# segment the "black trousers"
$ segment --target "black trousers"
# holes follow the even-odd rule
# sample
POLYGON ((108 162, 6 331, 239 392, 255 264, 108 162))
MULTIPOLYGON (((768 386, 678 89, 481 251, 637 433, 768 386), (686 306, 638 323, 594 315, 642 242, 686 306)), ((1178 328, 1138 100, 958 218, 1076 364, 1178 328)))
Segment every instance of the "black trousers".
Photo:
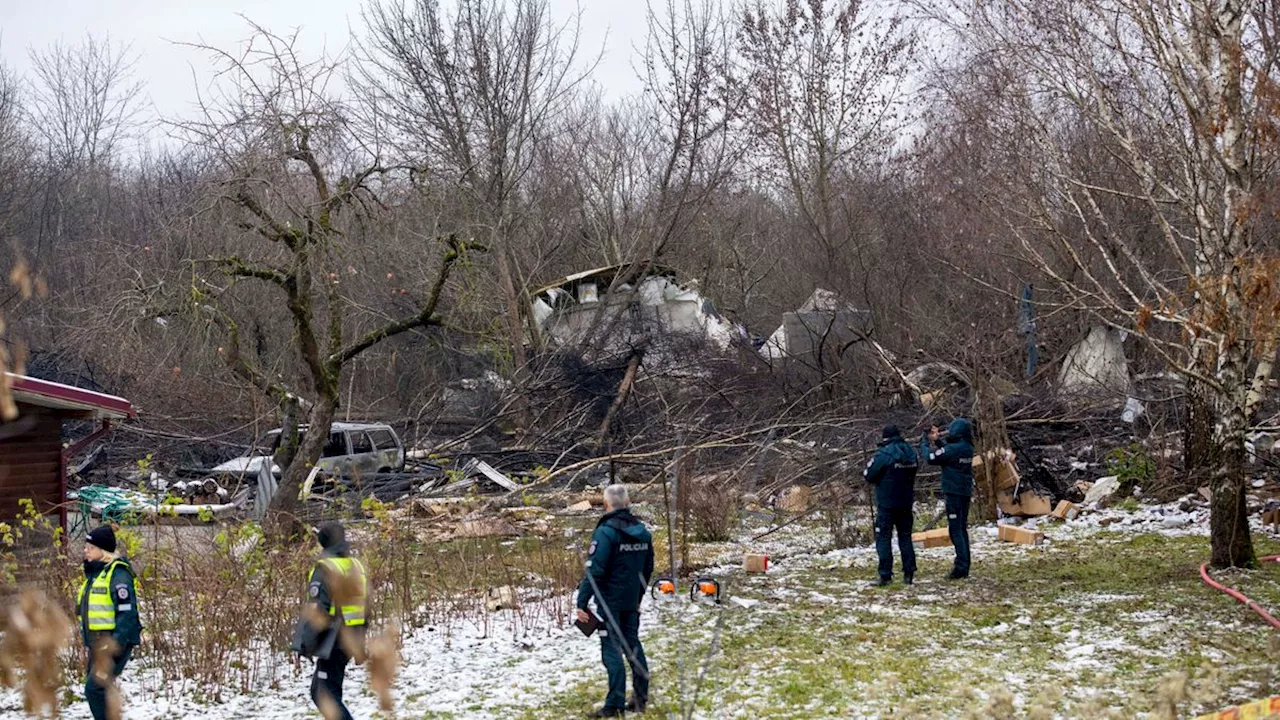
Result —
POLYGON ((949 536, 954 547, 956 555, 953 573, 957 575, 968 576, 970 569, 970 540, 967 525, 971 501, 971 497, 953 494, 945 494, 945 506, 947 515, 949 536))
POLYGON ((354 720, 343 702, 343 685, 345 677, 345 671, 350 659, 338 644, 327 659, 317 659, 311 686, 311 699, 322 712, 326 704, 331 701, 335 706, 340 720, 354 720))
POLYGON ((886 579, 892 578, 893 571, 892 535, 896 529, 898 540, 898 545, 902 560, 903 575, 907 577, 914 576, 916 569, 916 559, 911 537, 914 521, 912 508, 892 508, 878 507, 876 521, 876 547, 879 558, 879 577, 886 579))
MULTIPOLYGON (((106 720, 108 716, 107 711, 107 685, 111 683, 101 684, 95 679, 93 671, 93 651, 91 647, 89 654, 89 660, 86 674, 85 695, 93 720, 106 720)), ((131 655, 133 647, 127 646, 113 657, 111 671, 111 682, 119 677, 131 655)))
POLYGON ((639 705, 645 705, 648 699, 649 677, 647 662, 639 636, 640 612, 634 611, 615 614, 621 633, 620 638, 610 623, 606 622, 600 629, 602 660, 608 674, 608 692, 605 703, 606 708, 622 710, 626 701, 626 670, 630 665, 633 685, 633 697, 639 705))

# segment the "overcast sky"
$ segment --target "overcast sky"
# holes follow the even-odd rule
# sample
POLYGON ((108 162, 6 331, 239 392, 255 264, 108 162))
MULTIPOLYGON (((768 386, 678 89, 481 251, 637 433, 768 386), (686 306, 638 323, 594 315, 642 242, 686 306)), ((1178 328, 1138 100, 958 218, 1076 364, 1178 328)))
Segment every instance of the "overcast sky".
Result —
MULTIPOLYGON (((137 58, 136 76, 143 81, 157 112, 168 117, 183 115, 195 98, 194 74, 206 83, 210 74, 208 59, 198 51, 174 43, 199 41, 229 49, 250 33, 240 14, 280 34, 299 27, 301 49, 318 53, 325 48, 333 55, 347 46, 351 27, 361 31, 360 8, 364 0, 0 0, 0 60, 20 74, 29 74, 28 49, 43 47, 60 39, 72 44, 88 33, 130 44, 137 58)), ((610 99, 638 92, 641 88, 633 70, 633 47, 644 44, 644 1, 634 0, 549 0, 554 16, 561 21, 570 20, 582 5, 582 55, 593 58, 602 52, 594 78, 610 99)))

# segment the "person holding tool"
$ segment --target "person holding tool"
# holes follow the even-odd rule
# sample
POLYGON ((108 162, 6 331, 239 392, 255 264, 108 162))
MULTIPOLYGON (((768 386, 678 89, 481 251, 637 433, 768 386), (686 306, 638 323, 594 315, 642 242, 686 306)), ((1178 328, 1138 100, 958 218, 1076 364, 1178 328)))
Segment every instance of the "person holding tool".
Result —
POLYGON ((956 557, 954 567, 948 579, 966 579, 970 571, 970 545, 967 527, 970 505, 974 489, 973 464, 972 424, 967 418, 957 418, 948 425, 944 443, 940 429, 936 426, 932 427, 927 438, 921 437, 920 454, 929 464, 941 467, 941 488, 945 498, 945 508, 950 539, 955 549, 956 557))
POLYGON ((650 679, 647 663, 638 633, 641 601, 647 590, 654 567, 654 552, 651 534, 641 521, 631 514, 629 496, 625 485, 613 484, 604 490, 605 513, 597 523, 588 552, 585 572, 577 596, 577 620, 580 627, 589 627, 598 623, 601 640, 601 655, 608 677, 608 691, 604 705, 591 717, 616 717, 628 712, 643 713, 647 704, 650 679), (632 669, 633 701, 626 703, 626 665, 632 669), (592 598, 596 605, 595 616, 587 609, 592 598))
POLYGON ((902 563, 904 583, 911 586, 916 570, 916 559, 912 542, 914 489, 914 481, 919 468, 916 453, 904 438, 896 425, 891 424, 884 427, 878 449, 864 471, 864 479, 876 487, 876 547, 879 558, 879 575, 878 586, 887 586, 892 582, 893 566, 892 535, 896 528, 902 563))

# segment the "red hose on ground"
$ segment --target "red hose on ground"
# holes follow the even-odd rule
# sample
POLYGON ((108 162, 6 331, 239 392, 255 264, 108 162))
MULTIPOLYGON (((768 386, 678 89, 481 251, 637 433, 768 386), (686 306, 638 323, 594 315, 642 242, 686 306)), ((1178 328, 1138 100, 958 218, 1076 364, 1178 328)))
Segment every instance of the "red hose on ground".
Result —
MULTIPOLYGON (((1201 565, 1201 577, 1206 584, 1223 592, 1237 600, 1260 615, 1263 619, 1276 629, 1280 630, 1280 622, 1263 608, 1239 591, 1221 584, 1212 579, 1208 571, 1208 565, 1201 565)), ((1258 562, 1275 562, 1280 561, 1280 555, 1273 555, 1260 558, 1258 562)))

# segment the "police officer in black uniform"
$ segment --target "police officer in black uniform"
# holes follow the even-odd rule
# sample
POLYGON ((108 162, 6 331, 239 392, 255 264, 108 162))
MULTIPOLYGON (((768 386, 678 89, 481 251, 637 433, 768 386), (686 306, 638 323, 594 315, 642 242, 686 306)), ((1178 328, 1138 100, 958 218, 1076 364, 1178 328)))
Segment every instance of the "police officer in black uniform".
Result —
POLYGON ((918 460, 915 452, 905 440, 897 426, 891 424, 884 427, 877 452, 864 471, 864 478, 876 488, 876 547, 879 558, 879 586, 891 584, 893 568, 892 535, 897 532, 905 585, 911 585, 916 571, 916 560, 911 537, 913 526, 914 481, 918 471, 918 460))
POLYGON ((920 451, 922 456, 929 464, 941 467, 941 488, 944 495, 950 540, 955 548, 956 557, 953 571, 948 575, 949 579, 962 579, 968 577, 970 570, 970 541, 967 525, 971 501, 974 490, 973 465, 974 448, 972 423, 966 418, 957 418, 950 423, 944 439, 937 427, 932 428, 927 439, 922 437, 920 451))
POLYGON ((140 644, 141 625, 133 570, 128 560, 116 554, 117 542, 112 526, 101 526, 88 533, 84 550, 84 579, 77 594, 77 613, 88 660, 88 668, 85 686, 85 696, 94 720, 107 720, 107 687, 121 674, 135 647, 140 644))
POLYGON ((588 609, 591 599, 596 601, 595 615, 600 621, 602 660, 608 674, 608 692, 604 706, 594 713, 593 717, 620 717, 626 711, 643 713, 648 699, 649 676, 647 663, 639 637, 640 605, 648 586, 654 565, 654 552, 651 534, 630 511, 630 501, 625 485, 610 485, 604 492, 606 512, 597 524, 588 553, 585 574, 578 591, 577 614, 579 621, 588 622, 591 617, 588 609), (626 664, 632 670, 633 700, 626 704, 626 664))

